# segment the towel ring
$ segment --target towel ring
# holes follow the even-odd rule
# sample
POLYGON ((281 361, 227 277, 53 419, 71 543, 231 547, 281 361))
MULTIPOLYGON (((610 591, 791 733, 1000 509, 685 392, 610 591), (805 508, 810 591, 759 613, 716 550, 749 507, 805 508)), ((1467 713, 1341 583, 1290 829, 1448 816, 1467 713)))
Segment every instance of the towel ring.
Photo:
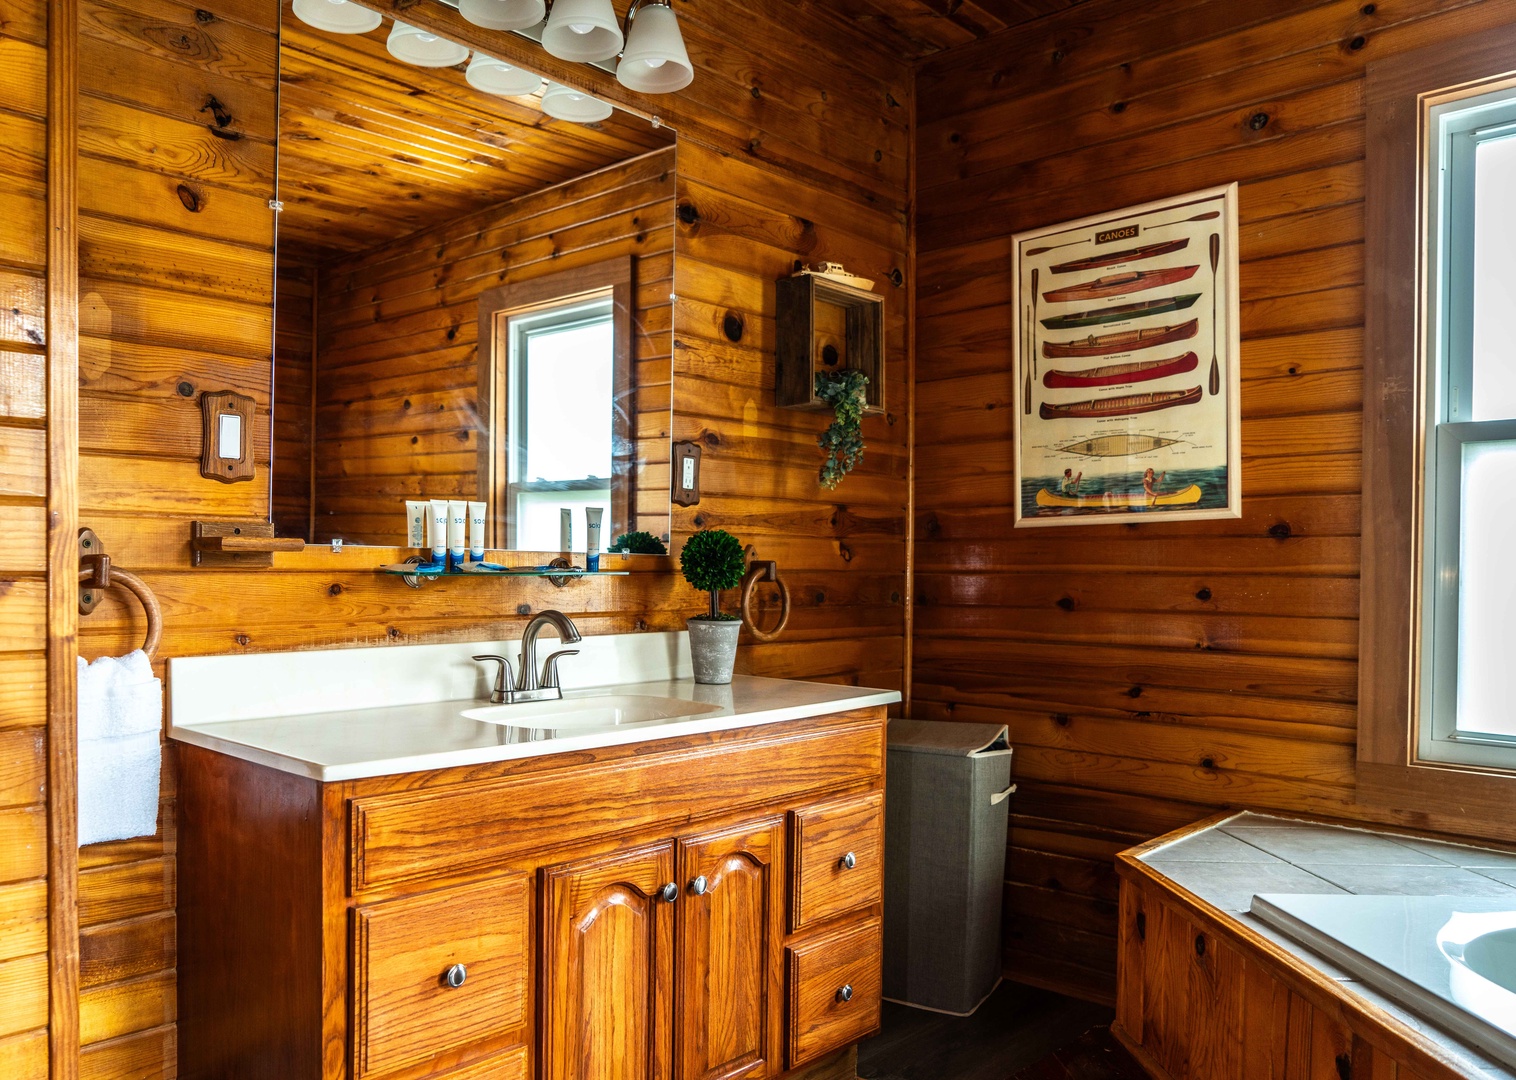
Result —
POLYGON ((162 637, 162 611, 156 596, 142 579, 113 565, 109 556, 102 551, 98 537, 89 528, 80 528, 78 538, 81 561, 79 580, 81 587, 87 584, 91 592, 81 595, 79 603, 80 614, 89 614, 99 602, 98 592, 118 586, 134 594, 144 609, 148 625, 146 638, 142 650, 150 661, 154 659, 162 637))
MULTIPOLYGON (((757 642, 766 643, 776 640, 786 628, 791 612, 791 597, 787 585, 779 575, 776 562, 771 560, 766 561, 753 558, 743 581, 740 606, 741 619, 757 642), (761 581, 774 582, 779 592, 781 609, 779 622, 773 630, 765 632, 759 629, 752 617, 751 606, 755 586, 761 581)), ((754 548, 748 547, 749 556, 755 554, 754 548)))

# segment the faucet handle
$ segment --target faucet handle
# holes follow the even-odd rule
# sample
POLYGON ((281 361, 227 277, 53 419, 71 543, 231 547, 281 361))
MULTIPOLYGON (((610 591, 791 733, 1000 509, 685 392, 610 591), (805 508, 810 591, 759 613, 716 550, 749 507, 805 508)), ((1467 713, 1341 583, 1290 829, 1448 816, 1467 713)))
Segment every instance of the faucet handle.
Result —
POLYGON ((541 688, 549 688, 560 687, 557 663, 561 657, 579 655, 579 650, 561 650, 551 654, 544 663, 541 681, 541 688))
POLYGON ((496 678, 493 690, 490 696, 490 702, 497 704, 504 703, 508 692, 513 688, 513 675, 511 663, 506 657, 495 655, 474 655, 472 659, 478 662, 486 662, 493 661, 501 665, 497 669, 496 678))

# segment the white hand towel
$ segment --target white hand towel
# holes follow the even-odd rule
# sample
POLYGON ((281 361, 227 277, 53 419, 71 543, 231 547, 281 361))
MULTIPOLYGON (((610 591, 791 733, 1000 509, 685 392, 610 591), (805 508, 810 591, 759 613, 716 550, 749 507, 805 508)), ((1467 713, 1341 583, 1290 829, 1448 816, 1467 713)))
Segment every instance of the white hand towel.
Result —
POLYGON ((89 665, 79 657, 78 700, 79 740, 79 846, 156 833, 161 755, 162 689, 145 654, 139 649, 123 658, 102 658, 89 665))

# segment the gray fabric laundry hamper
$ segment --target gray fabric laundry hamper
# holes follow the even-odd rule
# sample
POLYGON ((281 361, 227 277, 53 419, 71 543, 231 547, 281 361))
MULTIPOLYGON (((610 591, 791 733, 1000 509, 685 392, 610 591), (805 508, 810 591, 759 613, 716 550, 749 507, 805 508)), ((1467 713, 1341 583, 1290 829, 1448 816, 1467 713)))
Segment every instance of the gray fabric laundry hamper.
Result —
POLYGON ((884 997, 890 1000, 959 1016, 971 1014, 999 983, 1002 969, 1000 933, 1012 755, 1006 725, 936 722, 892 719, 887 733, 885 898, 884 903, 884 997))

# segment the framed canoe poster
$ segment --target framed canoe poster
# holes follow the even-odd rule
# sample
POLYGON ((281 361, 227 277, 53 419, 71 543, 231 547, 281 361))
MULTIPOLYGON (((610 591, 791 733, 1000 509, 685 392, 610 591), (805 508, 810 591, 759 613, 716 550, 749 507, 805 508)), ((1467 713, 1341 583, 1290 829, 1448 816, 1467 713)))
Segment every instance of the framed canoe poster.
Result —
POLYGON ((1240 453, 1237 189, 1236 184, 1015 235, 1015 308, 1020 332, 1014 346, 1015 404, 1016 527, 1240 516, 1240 453))

